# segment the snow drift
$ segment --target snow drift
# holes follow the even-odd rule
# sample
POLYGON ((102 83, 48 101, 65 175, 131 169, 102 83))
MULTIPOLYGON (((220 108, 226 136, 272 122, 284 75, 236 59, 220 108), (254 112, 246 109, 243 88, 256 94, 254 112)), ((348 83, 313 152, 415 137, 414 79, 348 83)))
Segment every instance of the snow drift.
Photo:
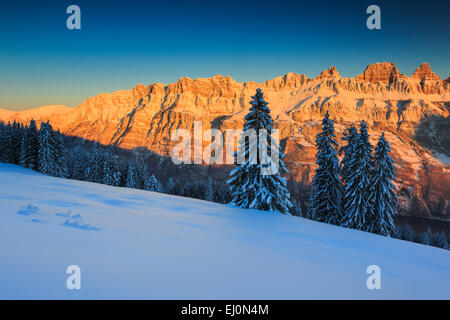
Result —
POLYGON ((122 188, 46 176, 14 165, 0 164, 0 299, 322 299, 450 299, 450 251, 324 224, 282 214, 240 209, 208 202, 133 189, 122 188), (77 264, 81 269, 81 290, 66 289, 66 267, 77 264), (381 290, 369 290, 366 286, 368 275, 365 270, 371 265, 378 265, 381 269, 381 290))

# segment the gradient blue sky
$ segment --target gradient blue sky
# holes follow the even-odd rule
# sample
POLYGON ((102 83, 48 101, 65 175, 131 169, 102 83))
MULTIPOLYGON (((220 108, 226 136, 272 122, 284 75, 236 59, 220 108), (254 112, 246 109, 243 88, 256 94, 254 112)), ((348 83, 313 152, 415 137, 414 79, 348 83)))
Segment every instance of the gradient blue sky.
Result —
POLYGON ((148 84, 154 82, 171 83, 182 77, 208 77, 218 74, 228 75, 239 81, 264 81, 289 72, 303 73, 310 78, 334 64, 342 76, 354 76, 362 72, 367 64, 378 62, 395 62, 400 71, 409 76, 421 62, 429 62, 433 70, 442 78, 450 76, 450 42, 449 1, 274 1, 234 1, 174 1, 94 1, 66 0, 56 1, 20 1, 0 2, 0 108, 19 110, 50 104, 78 105, 87 98, 100 93, 132 88, 139 83, 148 84), (366 26, 366 7, 375 3, 381 7, 382 30, 368 30, 366 26), (71 4, 80 5, 82 29, 73 31, 66 29, 66 7, 71 4))

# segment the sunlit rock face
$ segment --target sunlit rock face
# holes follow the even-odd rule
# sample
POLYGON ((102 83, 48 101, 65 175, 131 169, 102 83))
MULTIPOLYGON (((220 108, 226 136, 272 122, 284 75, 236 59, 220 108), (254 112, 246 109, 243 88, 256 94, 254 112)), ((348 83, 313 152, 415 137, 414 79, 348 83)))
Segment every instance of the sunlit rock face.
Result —
MULTIPOLYGON (((410 77, 401 74, 393 63, 377 63, 368 66, 363 73, 353 78, 342 78, 334 66, 312 79, 292 72, 263 83, 250 82, 240 83, 222 75, 194 80, 186 77, 168 85, 157 83, 146 86, 139 84, 134 89, 102 94, 90 98, 76 108, 64 113, 39 116, 37 120, 49 120, 53 126, 68 135, 76 136, 106 144, 113 144, 128 149, 143 147, 162 155, 169 156, 175 143, 169 138, 176 129, 192 130, 195 121, 201 121, 203 131, 213 127, 222 130, 242 127, 244 117, 250 107, 249 103, 257 88, 262 88, 280 134, 290 178, 305 185, 311 181, 314 169, 315 135, 320 131, 320 123, 327 110, 334 122, 339 140, 346 126, 365 120, 368 124, 371 141, 374 145, 383 131, 391 144, 399 175, 398 184, 402 213, 450 219, 449 197, 450 187, 449 158, 450 154, 449 129, 450 84, 448 80, 440 80, 427 63, 422 64, 410 77)), ((15 116, 10 114, 3 117, 12 120, 15 116)))
POLYGON ((394 63, 389 63, 383 62, 385 63, 377 63, 369 65, 362 74, 355 77, 356 80, 361 81, 373 83, 383 82, 386 83, 392 83, 405 78, 405 76, 401 75, 394 63))

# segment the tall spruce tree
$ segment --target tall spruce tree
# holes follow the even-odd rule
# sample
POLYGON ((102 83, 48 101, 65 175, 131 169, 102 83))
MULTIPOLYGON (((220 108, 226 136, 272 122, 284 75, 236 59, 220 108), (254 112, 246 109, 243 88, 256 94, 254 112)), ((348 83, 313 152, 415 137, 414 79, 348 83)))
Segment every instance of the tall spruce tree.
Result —
POLYGON ((345 204, 347 200, 345 192, 345 186, 348 182, 351 170, 350 167, 352 158, 354 154, 353 150, 354 150, 358 136, 358 132, 354 125, 349 126, 344 132, 343 140, 347 142, 347 144, 343 146, 339 149, 339 154, 345 153, 340 164, 340 171, 341 181, 343 186, 342 209, 343 214, 344 212, 345 204))
POLYGON ((372 147, 369 141, 369 136, 366 123, 363 120, 360 125, 360 132, 356 140, 352 153, 351 159, 349 163, 348 170, 349 174, 344 189, 345 196, 344 211, 344 217, 341 224, 343 226, 366 231, 370 228, 372 209, 370 199, 370 187, 373 164, 372 147))
POLYGON ((0 121, 0 162, 7 162, 4 154, 7 147, 7 138, 6 140, 7 132, 7 125, 0 121))
POLYGON ((66 150, 64 142, 63 137, 59 130, 55 132, 53 130, 54 137, 55 143, 56 141, 55 150, 55 160, 57 172, 56 171, 56 176, 60 177, 67 178, 68 175, 67 158, 66 150))
POLYGON ((24 129, 23 125, 22 124, 15 121, 14 121, 12 129, 11 141, 12 163, 17 164, 21 163, 20 162, 20 156, 21 146, 24 129))
POLYGON ((102 178, 102 183, 105 184, 113 186, 119 186, 120 184, 120 170, 119 170, 116 162, 110 152, 106 152, 103 159, 102 178))
POLYGON ((86 172, 85 175, 87 179, 87 181, 99 183, 103 183, 103 174, 105 158, 103 153, 101 149, 96 148, 89 162, 89 164, 86 168, 86 172))
POLYGON ((283 162, 284 155, 282 153, 278 144, 270 137, 273 130, 273 121, 270 114, 270 109, 268 108, 261 89, 257 89, 256 93, 252 98, 250 111, 245 117, 245 121, 243 131, 239 143, 238 150, 235 154, 236 160, 241 159, 243 163, 239 163, 230 173, 231 178, 227 182, 233 197, 232 202, 239 207, 244 208, 257 209, 269 211, 277 210, 283 213, 288 213, 292 205, 289 199, 290 195, 286 187, 286 179, 281 177, 279 174, 287 172, 283 162), (279 156, 276 164, 272 159, 271 155, 275 155, 277 152, 279 156), (264 133, 266 133, 266 139, 264 139, 264 133))
POLYGON ((127 175, 126 178, 125 187, 130 188, 139 188, 139 174, 136 166, 133 160, 128 163, 127 175))
POLYGON ((398 208, 396 190, 394 183, 396 175, 393 158, 389 155, 390 151, 390 146, 383 133, 380 138, 375 150, 374 159, 374 168, 370 184, 370 200, 373 212, 368 231, 387 236, 392 236, 395 232, 395 225, 392 217, 396 214, 398 208))
POLYGON ((58 176, 59 172, 56 159, 58 154, 56 137, 52 127, 48 121, 41 123, 38 138, 39 143, 38 160, 38 171, 44 174, 55 176, 58 176))
POLYGON ((350 165, 353 153, 353 150, 356 143, 357 137, 358 139, 358 134, 357 130, 354 125, 344 130, 344 135, 342 139, 348 143, 339 149, 339 153, 341 156, 344 152, 344 156, 340 164, 340 169, 341 181, 344 186, 347 182, 350 174, 350 165))
POLYGON ((146 175, 144 181, 144 189, 150 191, 159 192, 160 190, 159 183, 157 179, 153 173, 151 176, 146 175))
POLYGON ((339 176, 339 161, 336 150, 338 145, 334 131, 334 125, 327 111, 322 123, 322 131, 316 137, 316 148, 317 146, 316 161, 317 167, 311 186, 311 193, 309 205, 309 212, 308 216, 313 217, 315 220, 338 225, 342 218, 342 188, 339 176))
POLYGON ((141 159, 139 159, 139 160, 135 162, 136 176, 136 187, 134 188, 145 190, 145 181, 147 177, 148 173, 148 168, 145 162, 141 159))
POLYGON ((10 163, 19 164, 22 136, 22 126, 14 120, 13 124, 9 123, 5 126, 3 126, 0 138, 0 142, 1 146, 0 151, 0 161, 10 163))
POLYGON ((86 175, 87 171, 87 167, 89 166, 89 158, 87 153, 84 149, 80 148, 78 148, 73 152, 72 152, 71 156, 73 164, 71 175, 70 178, 78 180, 87 181, 88 179, 86 175))
POLYGON ((179 179, 175 178, 169 178, 166 184, 165 190, 166 188, 166 193, 173 195, 181 195, 183 187, 179 179))
POLYGON ((30 122, 29 126, 25 128, 25 131, 22 137, 21 149, 20 154, 20 160, 19 164, 24 167, 30 169, 37 170, 38 166, 38 152, 39 148, 38 133, 35 121, 32 119, 30 122))
POLYGON ((213 202, 217 202, 218 201, 217 190, 217 185, 215 181, 213 180, 211 176, 209 176, 205 187, 205 191, 204 200, 213 202))

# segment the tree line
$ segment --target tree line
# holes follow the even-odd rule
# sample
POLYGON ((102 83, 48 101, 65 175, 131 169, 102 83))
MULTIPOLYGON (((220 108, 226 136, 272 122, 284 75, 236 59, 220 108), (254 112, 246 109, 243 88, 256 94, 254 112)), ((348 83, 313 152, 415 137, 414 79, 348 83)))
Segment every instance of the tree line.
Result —
POLYGON ((205 181, 184 182, 173 176, 163 183, 148 169, 144 159, 124 159, 110 151, 110 147, 97 145, 91 150, 81 147, 66 149, 62 133, 54 130, 49 122, 42 122, 38 130, 34 119, 27 126, 17 122, 5 124, 0 121, 0 161, 19 165, 49 175, 116 186, 161 192, 174 195, 189 197, 220 203, 233 203, 236 207, 288 213, 318 221, 445 248, 450 247, 444 233, 434 233, 430 230, 422 234, 416 235, 410 226, 396 228, 393 218, 397 211, 394 161, 390 155, 390 147, 383 133, 374 150, 370 143, 366 123, 362 121, 357 129, 353 124, 345 130, 343 140, 347 143, 339 148, 334 129, 334 125, 327 112, 322 122, 322 130, 316 136, 316 162, 317 166, 311 185, 307 209, 304 213, 300 202, 290 198, 286 179, 280 175, 288 172, 283 162, 284 156, 279 150, 278 170, 275 174, 265 175, 261 173, 264 168, 273 165, 270 155, 274 148, 279 148, 275 141, 267 140, 267 155, 256 153, 257 160, 254 164, 251 160, 251 143, 256 143, 256 150, 261 149, 258 134, 262 128, 270 133, 273 128, 273 121, 262 91, 258 89, 250 104, 251 108, 245 118, 244 128, 235 157, 242 153, 245 157, 245 161, 230 171, 230 179, 224 184, 220 184, 210 177, 205 181), (245 135, 245 130, 253 129, 256 134, 252 142, 245 135), (343 157, 340 162, 338 154, 343 157))
POLYGON ((162 192, 174 195, 189 197, 227 204, 230 200, 230 194, 224 186, 215 182, 211 177, 206 182, 198 181, 183 183, 179 178, 171 178, 164 184, 157 179, 154 173, 150 172, 144 160, 140 158, 125 159, 112 153, 109 147, 95 144, 94 148, 89 148, 78 145, 73 148, 67 148, 64 142, 64 135, 54 130, 49 122, 42 122, 38 130, 35 120, 31 120, 28 126, 15 121, 7 124, 0 122, 0 162, 16 164, 52 176, 104 184, 113 186, 140 189, 150 191, 162 192))

